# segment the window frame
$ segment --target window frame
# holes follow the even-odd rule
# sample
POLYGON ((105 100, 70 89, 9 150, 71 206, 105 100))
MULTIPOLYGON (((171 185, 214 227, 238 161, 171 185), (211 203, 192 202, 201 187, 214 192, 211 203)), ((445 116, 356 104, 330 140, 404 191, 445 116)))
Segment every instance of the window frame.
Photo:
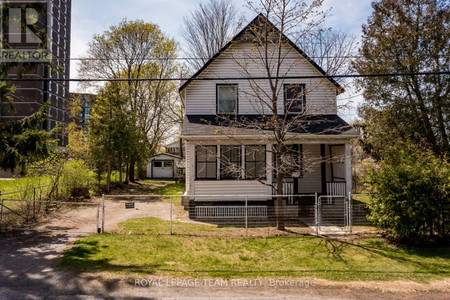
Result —
MULTIPOLYGON (((293 114, 304 113, 306 109, 306 96, 305 92, 306 88, 306 84, 300 83, 293 83, 289 84, 284 84, 284 110, 289 114, 293 114), (288 110, 288 105, 287 92, 288 88, 292 86, 295 86, 302 87, 302 106, 300 110, 294 110, 293 112, 292 107, 289 109, 288 110)), ((293 100, 288 100, 291 101, 293 100)))
POLYGON ((218 145, 197 145, 195 148, 195 180, 217 180, 217 176, 218 152, 218 145), (215 161, 202 161, 199 163, 205 163, 206 165, 206 178, 200 177, 198 175, 198 166, 199 162, 198 157, 198 149, 201 148, 213 148, 213 146, 216 150, 216 154, 215 161), (208 164, 215 164, 215 169, 214 167, 215 173, 215 177, 213 178, 207 178, 208 174, 207 169, 208 164))
POLYGON ((216 114, 219 115, 238 115, 239 113, 239 85, 237 84, 216 84, 216 114), (220 113, 219 110, 219 88, 221 87, 235 87, 236 89, 236 111, 231 113, 220 113))
POLYGON ((164 168, 164 161, 162 160, 153 160, 152 165, 153 168, 164 168), (161 163, 161 166, 156 166, 156 163, 161 163))
POLYGON ((242 146, 240 145, 220 145, 220 176, 220 180, 237 180, 242 179, 242 171, 243 155, 242 146), (235 164, 239 166, 239 171, 236 177, 228 176, 224 176, 223 159, 224 153, 223 148, 226 147, 237 148, 239 151, 239 161, 231 161, 231 164, 235 164))
POLYGON ((245 164, 244 168, 245 178, 247 180, 267 180, 267 146, 265 145, 245 145, 245 151, 244 156, 245 164), (260 147, 264 149, 264 161, 256 161, 258 160, 251 161, 247 161, 247 154, 248 148, 252 148, 255 147, 260 147), (257 173, 255 170, 255 178, 251 177, 250 179, 247 170, 250 163, 254 163, 254 169, 256 170, 256 164, 263 162, 264 162, 264 168, 265 172, 264 173, 264 177, 258 178, 257 175, 256 177, 257 173))
POLYGON ((164 168, 174 168, 175 165, 174 160, 165 160, 164 163, 164 168), (169 166, 165 165, 168 164, 169 164, 169 166))

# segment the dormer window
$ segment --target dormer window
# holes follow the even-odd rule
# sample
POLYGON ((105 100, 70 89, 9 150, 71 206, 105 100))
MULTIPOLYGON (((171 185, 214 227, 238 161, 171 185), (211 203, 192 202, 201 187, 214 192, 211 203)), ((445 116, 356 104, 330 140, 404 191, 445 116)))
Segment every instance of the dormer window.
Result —
POLYGON ((238 111, 238 84, 218 84, 217 87, 217 114, 236 114, 238 111))
POLYGON ((285 108, 287 112, 292 113, 299 113, 304 112, 306 102, 305 91, 305 85, 303 84, 287 84, 283 87, 285 87, 285 94, 284 98, 285 102, 285 108))

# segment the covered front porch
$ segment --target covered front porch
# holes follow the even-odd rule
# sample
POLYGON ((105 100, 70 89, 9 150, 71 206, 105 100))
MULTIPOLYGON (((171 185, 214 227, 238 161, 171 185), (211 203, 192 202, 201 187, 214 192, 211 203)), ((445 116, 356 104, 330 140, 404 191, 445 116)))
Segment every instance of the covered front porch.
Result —
MULTIPOLYGON (((346 196, 351 190, 352 184, 350 144, 346 143, 343 144, 296 144, 291 147, 295 149, 293 152, 299 162, 299 168, 293 170, 284 176, 282 193, 286 201, 286 205, 296 205, 307 202, 308 196, 314 194, 332 196, 346 196)), ((273 185, 272 194, 276 195, 277 178, 274 173, 272 179, 273 185)), ((332 204, 332 198, 328 198, 327 203, 332 204)))
MULTIPOLYGON (((263 226, 274 225, 276 213, 276 165, 273 152, 273 143, 263 143, 249 140, 243 145, 225 140, 206 140, 186 141, 187 191, 183 202, 192 219, 204 222, 224 225, 243 226, 246 222, 251 226, 263 226), (236 178, 230 179, 233 175, 223 166, 231 163, 236 164, 233 168, 236 178), (255 153, 255 148, 260 151, 255 153)), ((287 223, 296 226, 309 226, 317 221, 317 201, 320 200, 323 222, 341 226, 345 225, 346 197, 351 190, 351 161, 350 142, 346 140, 333 140, 326 143, 319 141, 304 141, 294 142, 288 145, 293 155, 292 159, 296 162, 285 176, 283 183, 282 199, 284 203, 282 213, 287 223)))
MULTIPOLYGON (((228 141, 205 141, 186 141, 186 152, 187 176, 186 180, 187 194, 191 201, 210 202, 229 203, 246 199, 251 202, 271 201, 276 193, 276 166, 273 153, 273 144, 269 143, 265 144, 247 141, 248 145, 234 145, 228 141)), ((315 195, 344 196, 351 191, 351 162, 350 145, 348 141, 334 141, 326 144, 318 142, 312 143, 292 143, 289 147, 293 148, 292 155, 295 163, 288 171, 284 172, 283 189, 282 193, 288 207, 311 201, 306 195, 315 195)), ((331 197, 328 201, 332 204, 331 197)))
MULTIPOLYGON (((295 223, 299 220, 306 224, 312 224, 316 222, 318 205, 319 205, 324 222, 335 225, 344 225, 348 202, 346 201, 349 193, 352 187, 351 168, 351 162, 350 143, 341 144, 337 143, 335 144, 309 144, 293 145, 294 153, 298 153, 298 159, 302 162, 300 166, 300 170, 292 170, 291 176, 287 175, 283 180, 283 197, 284 207, 282 213, 285 219, 295 223)), ((275 188, 277 185, 277 180, 275 176, 272 180, 273 186, 272 192, 274 196, 274 203, 275 203, 277 192, 275 188)))

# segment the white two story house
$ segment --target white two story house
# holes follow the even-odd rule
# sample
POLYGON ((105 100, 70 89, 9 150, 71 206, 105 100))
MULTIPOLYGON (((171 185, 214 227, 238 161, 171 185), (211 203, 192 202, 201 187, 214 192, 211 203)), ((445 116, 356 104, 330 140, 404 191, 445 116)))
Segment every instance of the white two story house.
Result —
MULTIPOLYGON (((272 148, 275 141, 270 130, 266 132, 242 127, 228 127, 221 116, 225 115, 248 120, 262 118, 266 113, 264 106, 253 95, 255 81, 244 76, 261 77, 259 81, 263 91, 270 95, 269 87, 263 78, 267 76, 266 70, 258 64, 257 56, 263 52, 258 49, 265 46, 255 42, 253 38, 255 24, 267 23, 272 31, 278 29, 263 16, 259 15, 240 32, 181 87, 179 92, 185 105, 185 117, 182 132, 185 150, 186 168, 186 195, 184 205, 195 210, 196 207, 233 206, 243 205, 242 199, 248 198, 249 204, 270 207, 274 205, 273 190, 274 177, 272 148), (231 172, 223 165, 235 164, 236 172, 231 172)), ((293 117, 299 114, 307 121, 297 128, 292 128, 288 142, 295 153, 300 166, 284 179, 283 192, 286 196, 286 205, 297 207, 315 200, 307 197, 289 197, 289 195, 309 195, 317 193, 321 195, 346 195, 352 188, 351 167, 350 140, 359 136, 358 132, 337 115, 337 96, 344 90, 332 77, 327 77, 324 71, 288 38, 284 36, 287 42, 283 46, 286 56, 283 77, 280 84, 284 87, 278 96, 278 114, 282 116, 293 117)))

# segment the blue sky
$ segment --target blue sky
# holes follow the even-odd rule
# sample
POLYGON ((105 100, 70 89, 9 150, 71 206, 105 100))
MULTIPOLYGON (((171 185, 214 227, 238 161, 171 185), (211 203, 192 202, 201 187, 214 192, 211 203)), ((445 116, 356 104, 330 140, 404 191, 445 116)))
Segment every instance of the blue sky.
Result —
MULTIPOLYGON (((174 38, 181 43, 180 28, 183 18, 201 2, 207 2, 207 0, 72 0, 72 33, 71 58, 77 58, 84 54, 93 35, 101 33, 125 18, 130 19, 140 19, 158 24, 167 35, 174 38)), ((324 0, 324 8, 332 7, 331 14, 326 21, 325 25, 333 28, 360 35, 361 25, 365 23, 372 10, 371 5, 371 0, 324 0)), ((355 105, 362 99, 356 97, 351 109, 340 112, 349 121, 355 118, 355 105)), ((246 0, 229 0, 235 2, 238 7, 242 8, 248 20, 252 19, 255 15, 244 7, 246 0)), ((72 60, 71 69, 71 78, 77 78, 77 62, 72 60)), ((71 91, 77 91, 77 85, 71 84, 71 91)))

